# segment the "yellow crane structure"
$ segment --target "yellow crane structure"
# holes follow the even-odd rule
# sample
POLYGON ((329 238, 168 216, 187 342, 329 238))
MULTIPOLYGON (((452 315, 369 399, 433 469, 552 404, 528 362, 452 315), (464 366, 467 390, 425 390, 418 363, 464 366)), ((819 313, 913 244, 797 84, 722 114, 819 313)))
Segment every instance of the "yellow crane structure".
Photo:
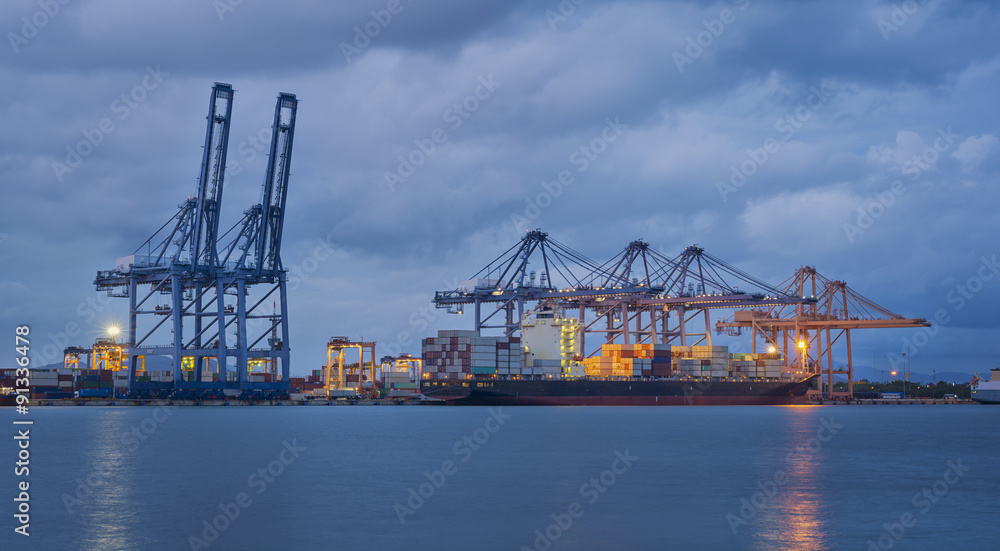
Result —
MULTIPOLYGON (((767 308, 735 311, 733 318, 717 322, 715 330, 738 336, 745 327, 751 329, 753 353, 757 353, 757 336, 761 337, 769 347, 781 352, 788 363, 791 358, 796 358, 797 367, 801 370, 826 376, 825 387, 830 396, 838 395, 833 392, 833 375, 847 375, 848 389, 847 396, 853 395, 853 359, 851 343, 851 330, 858 329, 931 327, 925 318, 905 318, 875 303, 848 286, 846 282, 831 280, 818 273, 814 267, 806 266, 797 270, 794 275, 779 286, 786 294, 804 297, 808 296, 817 298, 815 303, 777 304, 767 308), (833 348, 840 342, 846 347, 846 363, 842 368, 834 365, 833 348)), ((821 387, 823 391, 823 380, 821 376, 821 387)))
POLYGON ((331 389, 331 372, 333 368, 333 359, 336 355, 336 360, 338 379, 337 388, 342 389, 345 385, 345 373, 344 354, 345 350, 355 348, 359 349, 359 360, 357 370, 359 390, 364 379, 363 374, 365 369, 364 354, 365 349, 369 350, 371 359, 368 380, 374 383, 375 379, 375 341, 353 341, 346 337, 332 337, 327 346, 326 383, 326 389, 328 393, 331 389))
MULTIPOLYGON (((71 347, 64 349, 64 357, 63 368, 68 369, 81 369, 80 364, 81 356, 86 359, 87 369, 100 369, 118 371, 128 369, 127 362, 129 355, 128 345, 117 341, 115 337, 120 333, 120 329, 115 326, 110 326, 105 329, 106 337, 98 337, 91 348, 71 347)), ((137 371, 144 371, 144 355, 136 356, 137 362, 137 371)))
POLYGON ((412 376, 413 380, 419 383, 423 376, 423 362, 421 358, 415 358, 408 354, 403 354, 395 359, 392 370, 397 373, 403 372, 412 376))
POLYGON ((127 345, 116 343, 113 338, 98 338, 95 343, 93 349, 93 369, 102 369, 116 371, 123 369, 123 358, 125 358, 127 353, 127 345))

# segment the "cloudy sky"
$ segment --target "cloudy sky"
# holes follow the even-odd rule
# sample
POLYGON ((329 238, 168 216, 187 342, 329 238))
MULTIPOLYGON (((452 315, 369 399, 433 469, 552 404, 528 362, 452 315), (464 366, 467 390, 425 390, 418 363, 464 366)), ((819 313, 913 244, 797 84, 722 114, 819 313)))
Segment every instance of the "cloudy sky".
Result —
MULTIPOLYGON (((431 308, 433 293, 472 275, 535 226, 595 260, 609 259, 633 239, 643 239, 671 257, 693 243, 773 284, 807 264, 904 316, 947 320, 913 341, 913 371, 982 371, 999 365, 997 256, 1000 111, 992 107, 1000 81, 1000 19, 993 1, 840 1, 742 0, 707 2, 561 1, 501 2, 378 0, 335 3, 305 0, 272 3, 231 0, 179 0, 165 3, 11 0, 0 4, 5 43, 0 49, 0 178, 0 320, 5 328, 31 324, 37 364, 51 362, 64 345, 91 343, 105 323, 127 320, 125 299, 108 300, 92 288, 93 275, 136 249, 194 192, 203 143, 207 97, 214 81, 232 83, 236 91, 222 222, 228 228, 258 198, 266 161, 263 153, 277 92, 292 92, 300 99, 282 256, 294 277, 290 299, 293 373, 320 367, 331 334, 379 340, 381 351, 419 351, 419 340, 441 328, 471 328, 470 315, 450 316, 431 308), (556 194, 546 190, 563 172, 573 179, 556 194)), ((856 332, 857 363, 884 365, 918 334, 911 329, 856 332)))

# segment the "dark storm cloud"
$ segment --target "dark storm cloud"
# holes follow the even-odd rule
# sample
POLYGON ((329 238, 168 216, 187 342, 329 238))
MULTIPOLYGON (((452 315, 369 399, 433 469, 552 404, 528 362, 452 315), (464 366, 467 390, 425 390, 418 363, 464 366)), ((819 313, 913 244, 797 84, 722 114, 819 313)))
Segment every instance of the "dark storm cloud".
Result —
MULTIPOLYGON (((92 275, 141 245, 194 189, 204 135, 205 98, 213 81, 231 82, 237 90, 222 225, 228 227, 258 197, 266 161, 262 150, 277 91, 294 92, 301 99, 283 250, 285 265, 300 270, 290 306, 297 373, 317 366, 330 334, 353 334, 390 344, 409 331, 434 292, 470 276, 518 240, 525 227, 539 227, 584 254, 603 261, 639 237, 671 256, 693 243, 771 282, 781 282, 801 265, 811 265, 903 315, 931 318, 942 308, 950 319, 920 352, 925 361, 945 361, 960 346, 972 367, 990 366, 996 345, 968 336, 995 323, 1000 278, 981 279, 983 259, 995 254, 998 113, 991 106, 1000 68, 995 6, 989 2, 810 2, 743 0, 707 2, 400 2, 388 19, 389 0, 348 3, 308 1, 273 3, 190 1, 158 4, 73 1, 44 18, 36 1, 9 2, 0 7, 6 46, 0 59, 0 167, 5 197, 0 224, 0 316, 9 325, 29 319, 45 333, 56 333, 70 320, 98 326, 77 311, 93 295, 92 275), (56 170, 106 118, 114 124, 69 173, 56 170), (400 164, 430 141, 434 150, 402 177, 400 164), (23 18, 46 22, 22 44, 23 18), (552 193, 562 172, 572 175, 572 183, 552 193), (153 87, 149 72, 167 74, 153 87), (745 180, 734 186, 733 167, 745 180)), ((900 333, 859 335, 858 345, 881 351, 899 348, 900 333)), ((471 325, 470 317, 438 314, 425 331, 471 325)), ((123 318, 120 303, 101 314, 123 318)))

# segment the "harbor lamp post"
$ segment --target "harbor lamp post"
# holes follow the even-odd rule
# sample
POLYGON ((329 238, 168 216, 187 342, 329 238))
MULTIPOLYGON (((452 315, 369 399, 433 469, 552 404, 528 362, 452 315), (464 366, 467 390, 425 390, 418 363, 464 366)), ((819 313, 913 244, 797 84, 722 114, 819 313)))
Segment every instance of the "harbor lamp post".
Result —
POLYGON ((903 361, 903 397, 906 398, 907 381, 907 377, 909 362, 909 358, 908 353, 901 353, 903 361))

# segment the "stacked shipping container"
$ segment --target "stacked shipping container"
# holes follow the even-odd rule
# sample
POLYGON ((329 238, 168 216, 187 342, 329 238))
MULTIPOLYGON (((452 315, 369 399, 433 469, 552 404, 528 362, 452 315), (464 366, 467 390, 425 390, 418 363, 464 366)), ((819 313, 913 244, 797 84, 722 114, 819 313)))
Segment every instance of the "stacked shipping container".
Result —
POLYGON ((782 376, 783 366, 784 362, 779 354, 730 354, 730 376, 737 377, 760 378, 777 378, 782 376))
POLYGON ((671 373, 671 364, 672 346, 664 344, 606 344, 602 345, 601 356, 588 358, 583 361, 588 376, 595 377, 669 377, 671 373))
POLYGON ((522 373, 524 356, 519 337, 504 337, 480 336, 478 331, 440 330, 437 337, 424 339, 422 343, 422 356, 424 364, 424 373, 430 378, 466 378, 518 374, 522 373))

